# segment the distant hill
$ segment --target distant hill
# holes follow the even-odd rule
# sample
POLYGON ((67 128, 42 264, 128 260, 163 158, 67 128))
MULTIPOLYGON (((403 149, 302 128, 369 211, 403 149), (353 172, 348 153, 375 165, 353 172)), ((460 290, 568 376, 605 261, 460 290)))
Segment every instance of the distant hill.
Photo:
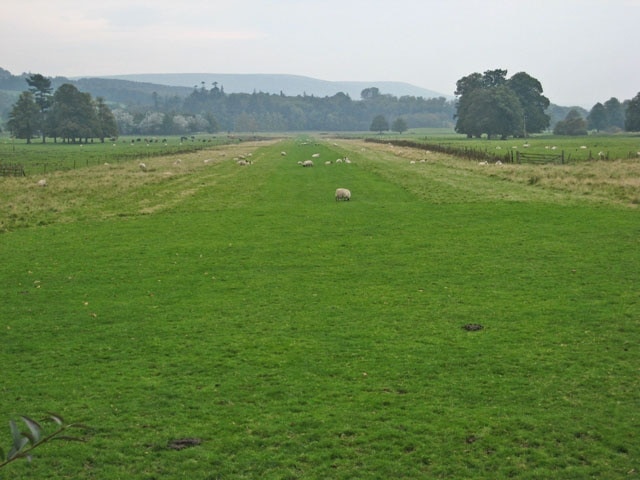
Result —
POLYGON ((403 82, 381 81, 327 81, 304 76, 281 74, 227 74, 205 73, 185 73, 183 74, 135 74, 103 76, 98 78, 109 79, 114 79, 177 87, 198 87, 203 86, 209 90, 212 86, 213 82, 217 82, 218 86, 224 88, 225 93, 247 93, 260 92, 274 94, 282 93, 287 96, 307 95, 321 97, 332 96, 340 92, 347 94, 354 100, 359 100, 362 90, 376 86, 382 94, 389 94, 397 97, 410 96, 429 98, 444 97, 451 100, 453 95, 447 95, 403 82))

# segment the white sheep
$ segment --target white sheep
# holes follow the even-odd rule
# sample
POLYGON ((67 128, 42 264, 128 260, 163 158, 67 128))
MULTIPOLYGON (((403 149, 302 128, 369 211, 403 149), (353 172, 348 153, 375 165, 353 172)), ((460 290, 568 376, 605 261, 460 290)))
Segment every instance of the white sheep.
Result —
POLYGON ((144 172, 148 171, 147 170, 147 168, 146 164, 141 162, 139 165, 140 170, 144 172))
POLYGON ((328 160, 324 162, 326 166, 327 165, 331 165, 333 163, 329 160, 328 160))
POLYGON ((337 188, 335 192, 335 197, 336 201, 343 200, 349 201, 351 197, 351 191, 345 188, 337 188))
POLYGON ((245 166, 249 165, 249 162, 243 159, 240 160, 236 163, 241 166, 245 166))
POLYGON ((46 179, 42 179, 37 182, 38 187, 39 186, 42 187, 46 187, 47 185, 47 181, 46 179))
POLYGON ((488 165, 488 162, 486 161, 482 161, 477 164, 479 165, 488 165))
POLYGON ((312 160, 306 160, 302 162, 302 166, 305 167, 313 167, 313 165, 314 165, 312 160))
POLYGON ((320 154, 318 153, 314 153, 313 155, 312 153, 312 158, 319 158, 320 156, 320 154))
POLYGON ((343 163, 343 162, 342 158, 338 158, 337 160, 336 158, 336 163, 343 163))
POLYGON ((282 151, 280 152, 281 156, 285 156, 288 154, 284 151, 282 151))

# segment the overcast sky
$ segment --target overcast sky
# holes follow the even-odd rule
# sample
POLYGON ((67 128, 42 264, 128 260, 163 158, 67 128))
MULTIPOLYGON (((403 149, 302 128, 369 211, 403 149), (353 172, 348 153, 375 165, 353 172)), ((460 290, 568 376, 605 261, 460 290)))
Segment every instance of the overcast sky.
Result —
POLYGON ((301 75, 332 81, 403 81, 452 96, 457 79, 469 74, 497 68, 508 69, 508 77, 523 70, 540 81, 551 103, 589 107, 615 96, 621 101, 633 98, 640 90, 640 0, 225 0, 4 0, 0 9, 0 66, 15 74, 27 72, 53 76, 92 76, 134 73, 277 73, 301 75))

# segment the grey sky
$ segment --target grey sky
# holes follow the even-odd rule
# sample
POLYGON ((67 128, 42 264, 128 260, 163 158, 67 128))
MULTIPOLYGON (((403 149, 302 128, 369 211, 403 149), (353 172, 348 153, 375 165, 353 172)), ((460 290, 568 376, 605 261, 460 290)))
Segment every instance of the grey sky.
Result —
POLYGON ((449 95, 454 93, 456 80, 468 74, 498 68, 508 69, 508 77, 523 70, 542 82, 544 93, 554 104, 590 107, 609 98, 630 99, 640 92, 640 33, 640 0, 317 0, 181 0, 104 0, 92 3, 85 0, 7 0, 0 9, 0 66, 16 74, 30 72, 53 76, 85 76, 136 73, 281 73, 303 75, 327 80, 404 81, 449 95))

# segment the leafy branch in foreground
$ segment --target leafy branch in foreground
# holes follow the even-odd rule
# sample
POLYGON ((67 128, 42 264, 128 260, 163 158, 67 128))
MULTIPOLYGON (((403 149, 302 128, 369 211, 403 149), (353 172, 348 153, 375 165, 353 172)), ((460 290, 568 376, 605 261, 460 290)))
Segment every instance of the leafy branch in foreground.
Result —
POLYGON ((10 463, 21 458, 25 458, 30 462, 32 458, 31 452, 38 447, 53 440, 84 441, 82 438, 65 435, 62 435, 68 430, 74 428, 87 429, 87 426, 80 424, 65 424, 63 419, 58 415, 52 413, 42 421, 49 421, 54 423, 57 427, 55 431, 47 434, 39 422, 25 416, 20 417, 26 426, 28 430, 22 431, 15 420, 9 421, 13 444, 6 456, 4 450, 0 447, 0 468, 4 467, 10 463))

